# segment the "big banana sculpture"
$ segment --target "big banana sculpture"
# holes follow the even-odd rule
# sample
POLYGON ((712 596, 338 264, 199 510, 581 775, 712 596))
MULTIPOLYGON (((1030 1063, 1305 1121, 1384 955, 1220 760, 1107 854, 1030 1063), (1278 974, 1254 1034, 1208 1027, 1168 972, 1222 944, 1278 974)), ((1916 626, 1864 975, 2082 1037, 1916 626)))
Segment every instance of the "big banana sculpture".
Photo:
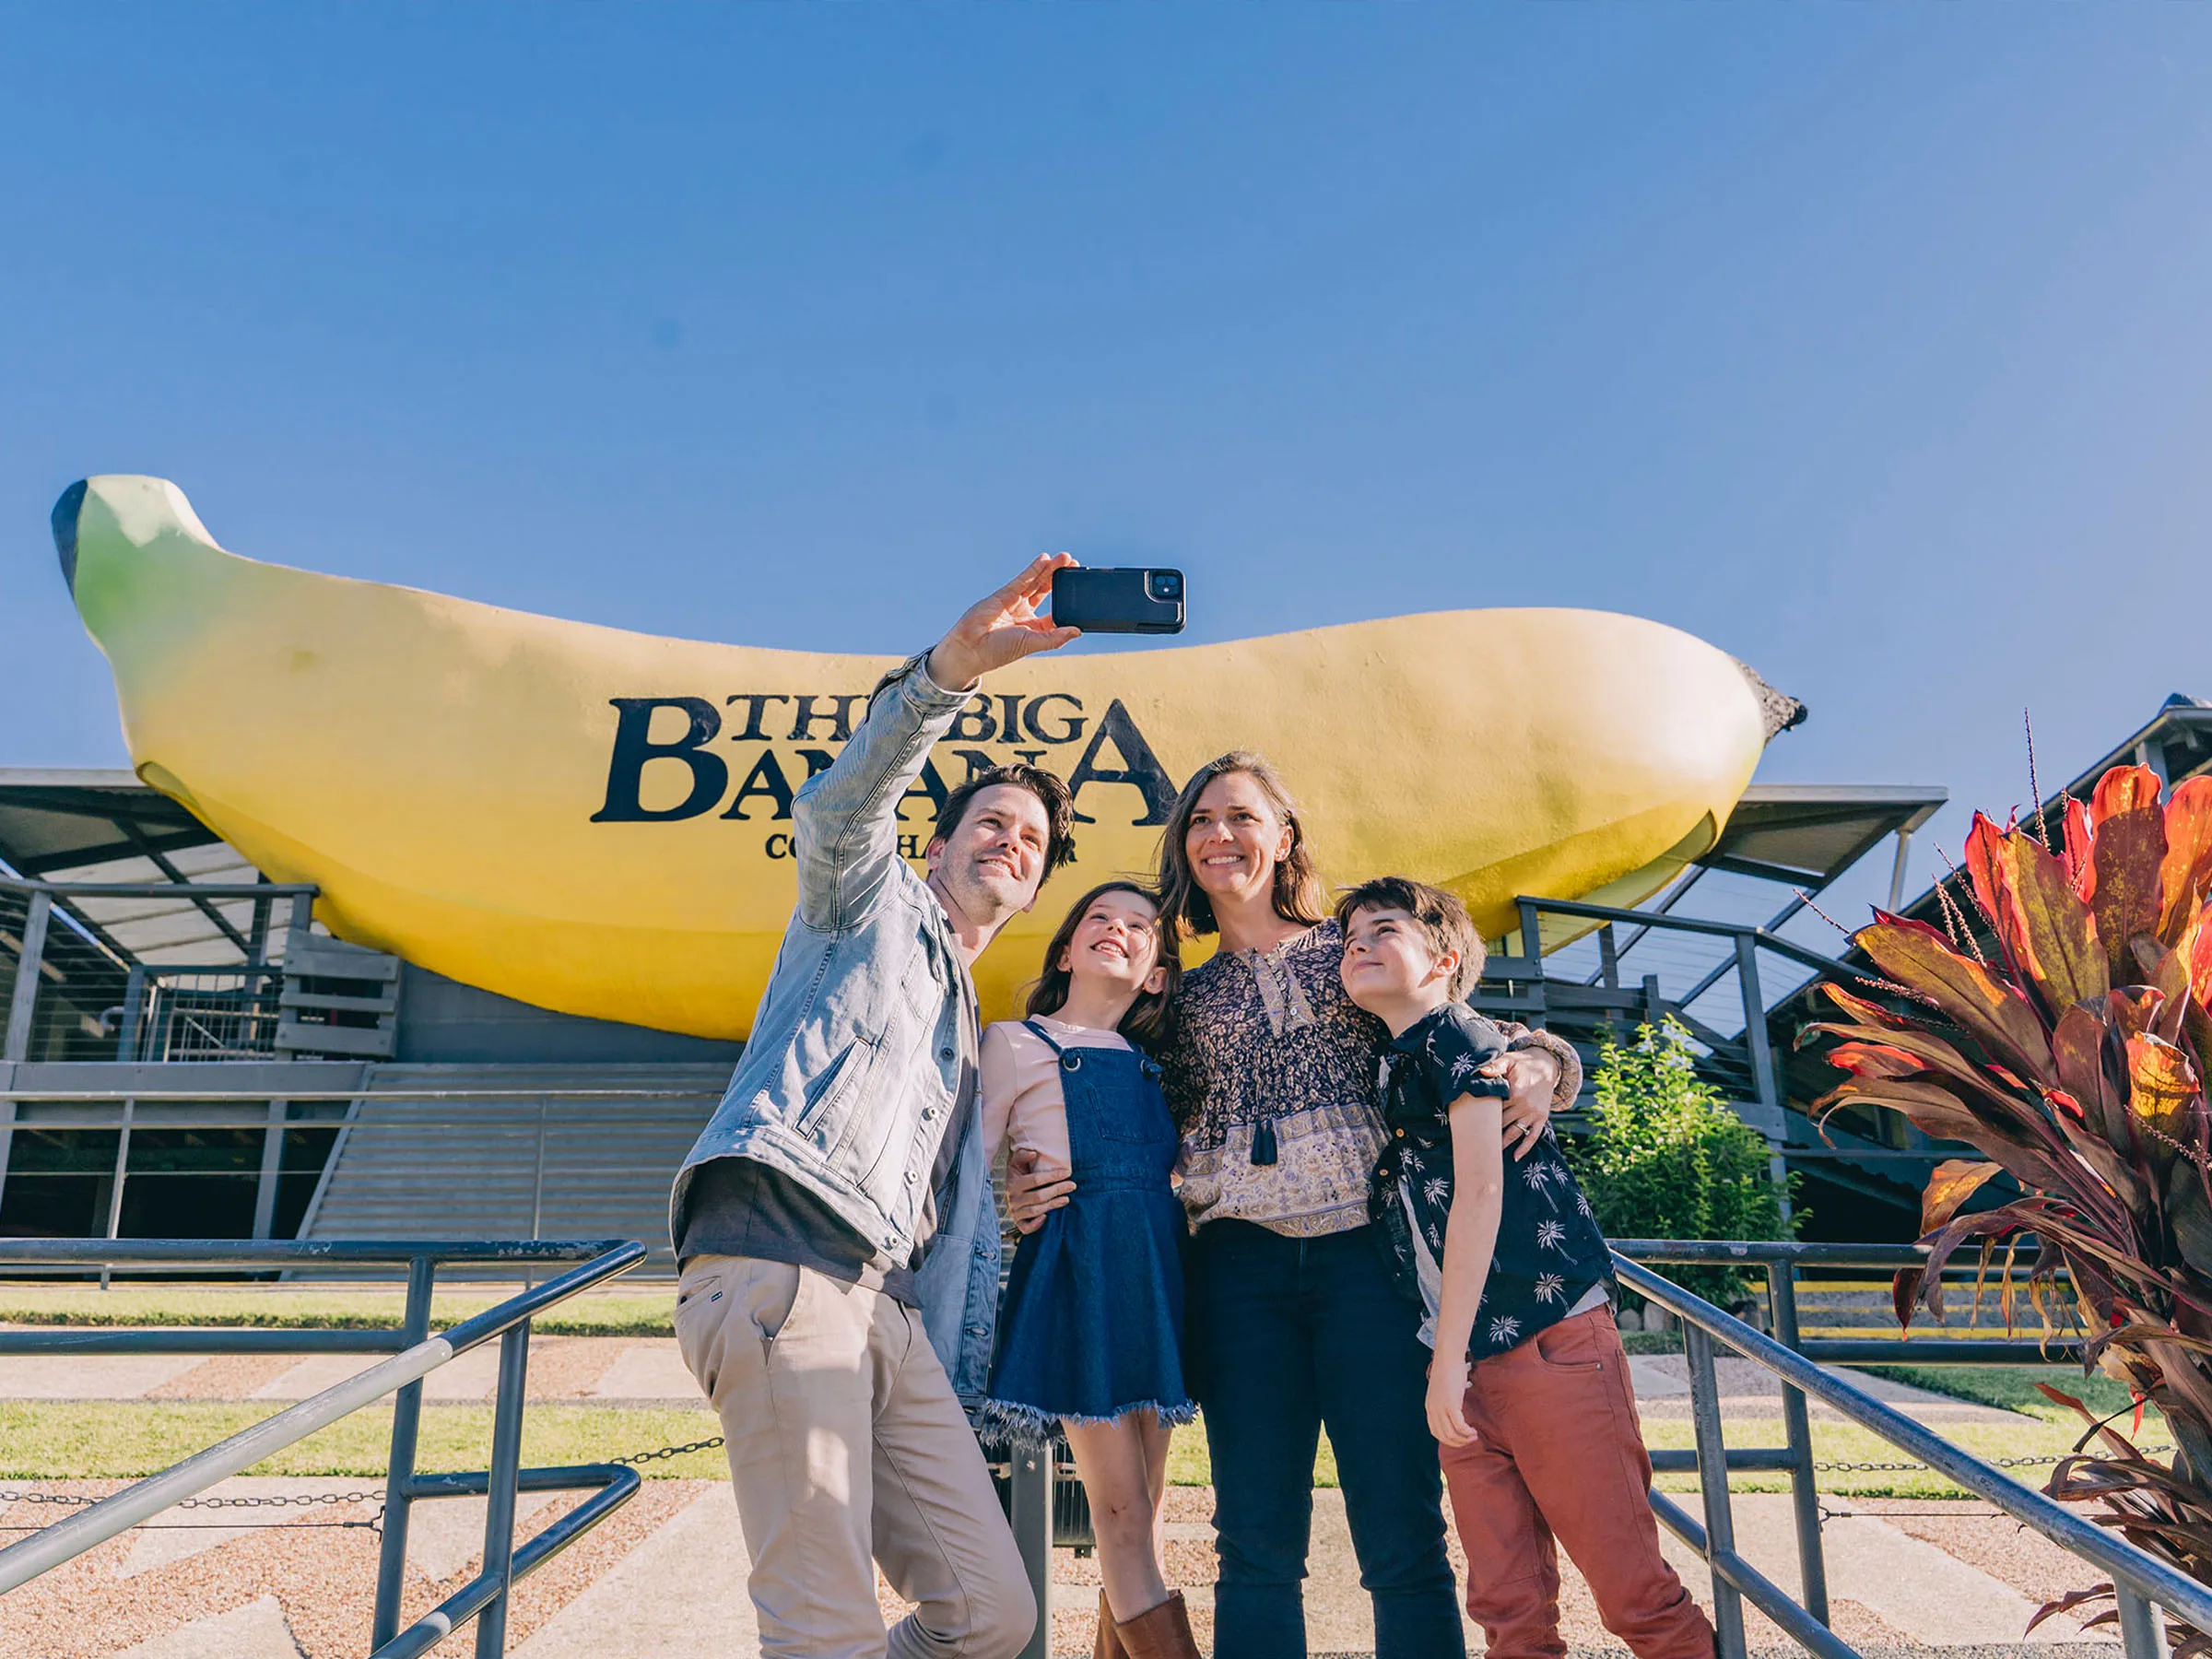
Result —
MULTIPOLYGON (((335 933, 475 985, 552 1009, 721 1039, 746 1033, 792 905, 792 792, 836 754, 888 659, 663 639, 256 561, 219 548, 172 483, 112 475, 73 486, 54 510, 56 544, 81 617, 113 666, 126 741, 140 778, 178 800, 275 880, 319 885, 318 914, 335 933)), ((1023 756, 1061 771, 1077 795, 1079 863, 986 953, 976 971, 987 1018, 1006 1013, 1077 883, 1154 867, 1159 831, 1181 779, 1227 747, 1255 747, 1284 766, 1335 879, 1398 870, 1450 886, 1492 935, 1512 926, 1514 895, 1643 897, 1712 843, 1757 763, 1780 702, 1726 654, 1669 627, 1618 615, 1558 608, 1427 614, 1215 645, 1034 658, 992 677, 966 709, 900 807, 906 855, 920 858, 936 800, 974 768, 1023 756)), ((916 593, 918 618, 964 596, 916 593)))

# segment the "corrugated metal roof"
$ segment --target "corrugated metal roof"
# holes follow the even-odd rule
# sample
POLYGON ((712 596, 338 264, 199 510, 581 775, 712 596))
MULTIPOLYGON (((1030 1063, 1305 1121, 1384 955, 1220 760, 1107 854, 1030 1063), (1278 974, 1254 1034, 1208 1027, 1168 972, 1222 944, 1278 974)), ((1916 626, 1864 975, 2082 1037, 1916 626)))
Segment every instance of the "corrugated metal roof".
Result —
MULTIPOLYGON (((225 966, 244 961, 256 923, 252 900, 195 900, 182 894, 193 884, 240 885, 259 881, 261 873, 178 804, 120 769, 0 769, 0 862, 21 877, 61 883, 174 883, 180 897, 71 900, 67 905, 115 947, 148 965, 225 966)), ((281 956, 284 916, 272 917, 265 960, 281 956)))

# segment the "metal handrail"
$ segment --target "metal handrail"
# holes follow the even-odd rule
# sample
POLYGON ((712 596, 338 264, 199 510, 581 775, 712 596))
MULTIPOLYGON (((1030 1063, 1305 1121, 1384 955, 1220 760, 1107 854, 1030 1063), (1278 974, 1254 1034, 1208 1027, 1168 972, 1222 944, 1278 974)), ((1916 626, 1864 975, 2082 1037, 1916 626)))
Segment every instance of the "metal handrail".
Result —
MULTIPOLYGON (((1743 1659, 1745 1643, 1740 1598, 1747 1598, 1787 1633, 1822 1659, 1855 1659, 1854 1652, 1825 1627, 1825 1584, 1815 1594, 1813 1560, 1807 1560, 1807 1609, 1751 1566, 1735 1548, 1726 1470, 1747 1465, 1724 1444, 1713 1367, 1714 1343, 1778 1374, 1801 1422, 1804 1397, 1809 1394, 2109 1574, 2116 1587, 2122 1634, 2129 1659, 2152 1659, 2164 1651, 2152 1605, 2182 1617, 2200 1630, 2212 1630, 2212 1589, 2004 1475, 1914 1420, 1830 1372, 1794 1347, 1794 1310, 1777 1341, 1629 1258, 1628 1250, 1683 1251, 1691 1261, 1722 1262, 1763 1257, 1785 1273, 1798 1259, 1794 1251, 1821 1251, 1823 1246, 1753 1245, 1688 1246, 1663 1241, 1625 1241, 1613 1254, 1620 1282, 1682 1320, 1690 1376, 1704 1526, 1655 1489, 1650 1502, 1661 1520, 1705 1556, 1713 1579, 1713 1599, 1723 1659, 1743 1659)), ((1864 1259, 1883 1247, 1829 1247, 1864 1259)), ((1802 1552, 1806 1517, 1801 1494, 1798 1517, 1802 1552)), ((1912 1246, 1899 1246, 1907 1260, 1921 1258, 1912 1246)))
MULTIPOLYGON (((1790 1300, 1793 1335, 1788 1346, 1809 1360, 1834 1365, 1924 1365, 2044 1364, 2078 1359, 2083 1338, 2077 1329, 2037 1338, 1913 1337, 1902 1329, 1891 1336, 1797 1338, 1794 1335, 1794 1288, 1783 1281, 1797 1266, 1896 1269, 1920 1266, 1927 1258, 1921 1246, 1782 1241, 1723 1241, 1617 1239, 1611 1248, 1642 1265, 1764 1266, 1770 1277, 1771 1300, 1790 1300)), ((1944 1281, 1964 1287, 1982 1275, 1976 1264, 1955 1261, 1943 1271, 1944 1281)), ((2024 1272, 2034 1267, 2038 1255, 2031 1247, 2018 1253, 2014 1267, 2024 1272)))
MULTIPOLYGON (((472 1617, 477 1619, 477 1654, 502 1653, 509 1588, 633 1496, 641 1485, 636 1470, 608 1464, 524 1471, 519 1466, 530 1320, 547 1308, 635 1266, 647 1253, 638 1241, 465 1241, 437 1243, 65 1240, 0 1243, 0 1264, 120 1263, 141 1265, 348 1263, 408 1265, 410 1295, 398 1353, 0 1551, 0 1594, 6 1593, 397 1390, 371 1659, 398 1659, 424 1653, 472 1617), (423 1376, 496 1336, 501 1346, 490 1468, 476 1475, 417 1477, 413 1467, 423 1376), (406 1630, 394 1630, 411 1501, 473 1493, 488 1497, 483 1568, 475 1579, 406 1630), (434 1267, 441 1261, 580 1261, 581 1265, 432 1336, 427 1327, 434 1267), (600 1488, 517 1550, 512 1536, 517 1490, 600 1488)), ((103 1331, 91 1343, 6 1343, 4 1351, 181 1351, 156 1341, 160 1332, 103 1331)), ((288 1333, 206 1332, 192 1335, 224 1340, 187 1351, 283 1351, 279 1345, 237 1342, 238 1337, 288 1333)), ((76 1333, 6 1333, 6 1337, 67 1337, 76 1333)), ((334 1344, 313 1351, 374 1351, 334 1344)), ((298 1333, 353 1338, 376 1333, 298 1333)))
POLYGON ((1861 970, 1772 933, 1768 927, 1754 924, 1733 924, 1676 916, 1669 912, 1624 909, 1576 900, 1524 898, 1517 901, 1538 913, 1559 914, 1587 920, 1631 924, 1639 927, 1704 935, 1718 937, 1747 937, 1785 958, 1827 975, 1846 979, 1858 978, 1861 970))
POLYGON ((175 898, 190 903, 201 900, 267 900, 318 897, 320 888, 312 884, 287 884, 202 883, 192 881, 104 883, 72 882, 53 883, 0 875, 0 888, 45 894, 65 898, 175 898))

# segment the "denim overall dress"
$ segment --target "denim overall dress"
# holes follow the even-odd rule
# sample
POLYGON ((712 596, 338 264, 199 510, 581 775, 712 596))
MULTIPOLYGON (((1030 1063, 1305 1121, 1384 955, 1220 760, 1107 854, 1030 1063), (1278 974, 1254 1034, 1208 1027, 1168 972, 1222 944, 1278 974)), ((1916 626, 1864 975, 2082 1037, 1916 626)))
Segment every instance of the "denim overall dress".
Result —
POLYGON ((1180 1144, 1151 1059, 1134 1051, 1085 1046, 1065 1049, 1032 1020, 1024 1025, 1057 1055, 1076 1189, 1065 1206, 1049 1212, 1039 1230, 1021 1238, 1013 1260, 997 1327, 998 1343, 983 1417, 1012 1442, 1041 1444, 1062 1420, 1098 1424, 1148 1406, 1166 1423, 1189 1422, 1196 1412, 1184 1386, 1182 1360, 1184 1209, 1169 1181, 1180 1144))

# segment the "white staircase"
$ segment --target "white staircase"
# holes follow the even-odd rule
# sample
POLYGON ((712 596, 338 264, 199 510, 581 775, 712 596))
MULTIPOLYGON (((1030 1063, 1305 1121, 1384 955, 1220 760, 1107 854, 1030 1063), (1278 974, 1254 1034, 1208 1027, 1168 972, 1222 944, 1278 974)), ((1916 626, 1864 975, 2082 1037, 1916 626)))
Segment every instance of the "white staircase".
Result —
POLYGON ((301 1228, 300 1237, 315 1239, 502 1238, 634 1238, 649 1245, 656 1265, 668 1265, 667 1198, 673 1176, 728 1083, 728 1065, 416 1065, 387 1064, 371 1067, 301 1228))

